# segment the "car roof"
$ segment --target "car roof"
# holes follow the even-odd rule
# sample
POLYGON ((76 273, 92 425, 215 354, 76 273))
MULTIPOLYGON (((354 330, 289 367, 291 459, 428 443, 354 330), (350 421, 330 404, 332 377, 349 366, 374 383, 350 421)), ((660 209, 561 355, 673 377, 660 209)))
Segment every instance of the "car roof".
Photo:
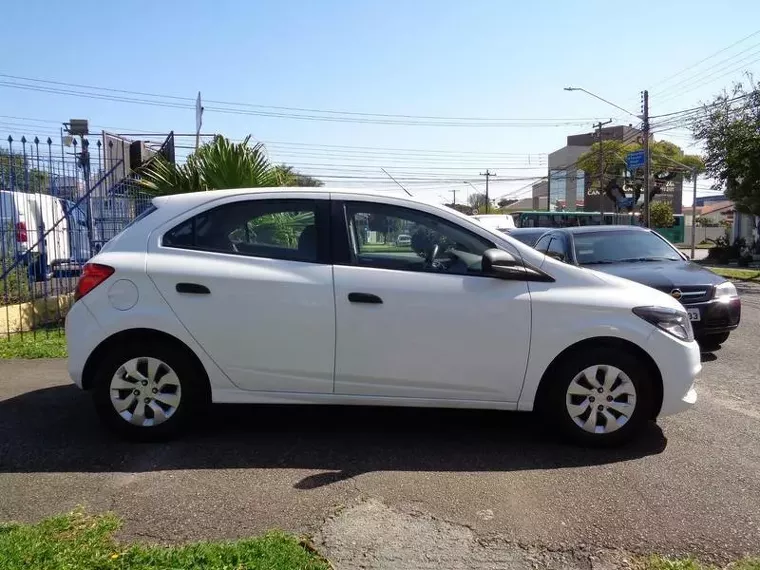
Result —
POLYGON ((183 206, 190 207, 200 205, 204 203, 227 197, 243 195, 252 195, 264 193, 291 193, 350 194, 366 196, 376 196, 381 197, 385 196, 402 197, 408 200, 429 204, 429 202, 393 189, 389 190, 374 190, 370 188, 355 188, 289 187, 261 187, 202 191, 161 196, 153 200, 158 207, 168 204, 179 207, 183 206))
POLYGON ((631 225, 593 225, 591 226, 577 226, 557 228, 548 228, 547 231, 559 231, 573 234, 624 231, 632 231, 647 232, 652 231, 648 228, 631 225))

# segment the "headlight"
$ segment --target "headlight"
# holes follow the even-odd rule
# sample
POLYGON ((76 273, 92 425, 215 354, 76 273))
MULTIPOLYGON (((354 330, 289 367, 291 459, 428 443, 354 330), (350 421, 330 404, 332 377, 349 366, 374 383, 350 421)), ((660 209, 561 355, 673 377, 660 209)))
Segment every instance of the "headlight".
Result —
POLYGON ((694 340, 693 330, 688 315, 684 311, 663 307, 650 306, 646 307, 637 307, 632 310, 636 315, 675 337, 685 342, 690 342, 694 340))
POLYGON ((733 283, 727 281, 717 285, 714 289, 713 298, 720 298, 725 299, 738 297, 737 291, 733 283))

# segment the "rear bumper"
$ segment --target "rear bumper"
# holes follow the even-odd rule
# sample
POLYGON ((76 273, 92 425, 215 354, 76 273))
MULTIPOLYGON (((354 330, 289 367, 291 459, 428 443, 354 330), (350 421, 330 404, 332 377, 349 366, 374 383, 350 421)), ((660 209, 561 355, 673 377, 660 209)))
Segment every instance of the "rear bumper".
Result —
POLYGON ((701 303, 685 304, 685 308, 690 309, 698 309, 700 312, 700 321, 692 321, 692 326, 696 338, 702 338, 711 334, 719 334, 732 331, 738 327, 741 316, 741 302, 739 298, 725 299, 712 299, 701 303))
POLYGON ((83 375, 86 362, 97 344, 98 340, 102 338, 102 329, 92 313, 82 301, 74 303, 67 315, 65 324, 68 354, 68 371, 72 382, 82 389, 84 380, 83 375))
POLYGON ((697 397, 695 386, 696 380, 702 369, 699 345, 695 342, 685 343, 660 330, 656 329, 649 337, 647 351, 652 356, 660 370, 662 378, 663 396, 662 403, 659 415, 664 416, 675 414, 687 410, 695 404, 697 397))

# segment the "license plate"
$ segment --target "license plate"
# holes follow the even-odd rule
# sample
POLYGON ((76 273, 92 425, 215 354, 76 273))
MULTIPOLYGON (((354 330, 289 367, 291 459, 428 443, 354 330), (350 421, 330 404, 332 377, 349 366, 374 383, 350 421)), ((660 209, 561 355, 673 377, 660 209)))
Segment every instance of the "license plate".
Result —
POLYGON ((700 321, 701 319, 700 313, 699 309, 687 309, 688 316, 691 321, 700 321))

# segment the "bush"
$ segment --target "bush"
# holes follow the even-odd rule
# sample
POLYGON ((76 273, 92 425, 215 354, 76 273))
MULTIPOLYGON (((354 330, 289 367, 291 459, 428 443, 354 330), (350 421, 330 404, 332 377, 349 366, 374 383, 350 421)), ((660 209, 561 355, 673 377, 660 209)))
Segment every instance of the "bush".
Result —
MULTIPOLYGON (((29 299, 30 292, 29 287, 28 267, 23 264, 13 268, 4 278, 0 279, 0 305, 8 305, 23 302, 29 299)), ((4 259, 0 264, 0 276, 12 266, 13 261, 9 259, 4 259)))
POLYGON ((650 226, 656 228, 665 228, 672 227, 675 221, 672 208, 667 202, 653 202, 650 206, 650 226))

